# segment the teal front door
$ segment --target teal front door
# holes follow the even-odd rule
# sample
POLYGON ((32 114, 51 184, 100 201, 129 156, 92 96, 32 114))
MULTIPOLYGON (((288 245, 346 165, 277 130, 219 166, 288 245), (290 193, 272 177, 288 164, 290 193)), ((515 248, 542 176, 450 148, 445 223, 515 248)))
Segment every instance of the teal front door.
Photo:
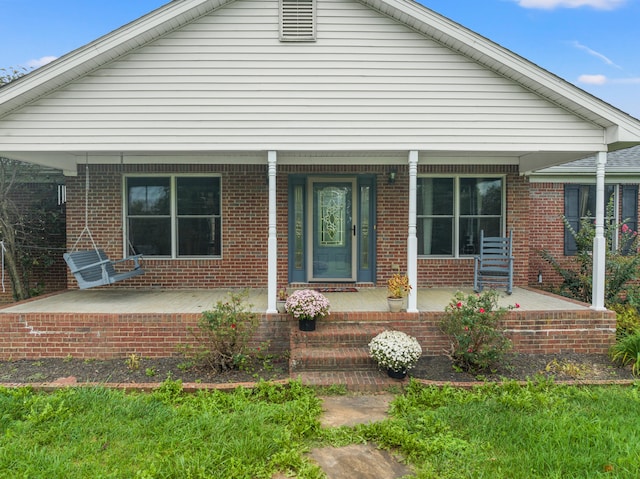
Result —
POLYGON ((307 270, 308 274, 308 281, 343 281, 347 282, 356 281, 357 266, 356 241, 357 210, 355 206, 357 202, 353 192, 357 191, 355 178, 343 179, 310 179, 309 190, 311 197, 308 202, 308 206, 311 210, 309 216, 311 220, 308 224, 309 232, 309 250, 307 270))

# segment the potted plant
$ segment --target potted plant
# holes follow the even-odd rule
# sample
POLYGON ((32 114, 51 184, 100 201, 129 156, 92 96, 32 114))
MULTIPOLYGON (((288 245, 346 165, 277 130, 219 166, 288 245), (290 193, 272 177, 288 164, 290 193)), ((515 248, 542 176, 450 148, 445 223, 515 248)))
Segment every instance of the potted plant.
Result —
POLYGON ((288 297, 287 287, 283 286, 278 289, 277 296, 276 304, 278 313, 282 314, 286 312, 285 304, 288 297))
POLYGON ((372 358, 377 362, 378 366, 386 370, 389 376, 398 379, 404 378, 409 370, 415 367, 422 354, 422 349, 416 338, 400 331, 386 330, 373 338, 369 344, 369 352, 372 358))
POLYGON ((405 306, 405 299, 410 292, 411 288, 408 276, 404 274, 397 273, 390 277, 387 283, 388 289, 388 300, 389 310, 392 312, 397 312, 402 310, 405 306))
POLYGON ((327 298, 317 291, 308 289, 294 291, 287 299, 285 303, 285 309, 287 313, 291 314, 294 318, 299 320, 299 328, 303 331, 314 331, 316 326, 316 320, 324 317, 329 314, 330 304, 327 298))

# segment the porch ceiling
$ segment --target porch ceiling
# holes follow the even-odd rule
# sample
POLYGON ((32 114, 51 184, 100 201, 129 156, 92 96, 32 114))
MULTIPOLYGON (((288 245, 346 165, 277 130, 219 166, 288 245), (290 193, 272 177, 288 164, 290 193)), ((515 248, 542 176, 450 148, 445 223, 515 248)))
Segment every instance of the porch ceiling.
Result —
MULTIPOLYGON (((76 176, 77 166, 88 161, 93 164, 267 164, 267 151, 261 151, 234 152, 164 151, 88 152, 7 151, 0 152, 0 156, 62 170, 66 176, 76 176)), ((594 151, 441 151, 419 150, 420 164, 440 164, 479 165, 500 164, 518 165, 520 174, 528 174, 537 170, 562 164, 594 155, 594 151)), ((408 150, 398 151, 277 151, 279 164, 302 164, 343 165, 347 162, 354 165, 375 164, 405 164, 408 160, 408 150)))
MULTIPOLYGON (((0 313, 105 313, 109 314, 142 313, 200 313, 213 307, 217 301, 228 299, 228 289, 197 290, 134 290, 114 288, 110 289, 74 290, 1 308, 0 313)), ((500 294, 500 306, 520 304, 520 311, 564 311, 589 310, 589 305, 529 289, 515 287, 512 295, 500 294)), ((330 301, 332 312, 388 312, 386 300, 387 288, 361 288, 356 292, 324 293, 330 301)), ((442 312, 458 289, 453 288, 430 288, 417 290, 418 311, 442 312)), ((257 312, 264 312, 267 308, 267 289, 250 289, 247 303, 253 305, 252 309, 257 312)), ((462 292, 472 294, 471 288, 462 292)))

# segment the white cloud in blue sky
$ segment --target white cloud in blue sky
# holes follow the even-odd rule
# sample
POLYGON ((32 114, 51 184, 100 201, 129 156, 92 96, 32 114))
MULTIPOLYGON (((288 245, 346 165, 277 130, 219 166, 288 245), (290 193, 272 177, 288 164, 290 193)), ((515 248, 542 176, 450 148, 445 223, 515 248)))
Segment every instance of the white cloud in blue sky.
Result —
POLYGON ((34 69, 47 64, 57 59, 57 57, 55 56, 45 56, 37 59, 33 59, 28 61, 25 66, 29 68, 33 68, 34 69))
POLYGON ((594 75, 585 74, 579 76, 578 81, 581 83, 591 85, 605 85, 608 81, 607 76, 598 74, 594 75))
POLYGON ((625 4, 627 0, 516 0, 519 5, 525 8, 548 9, 548 10, 558 8, 575 8, 587 6, 597 9, 606 10, 612 10, 625 4))
POLYGON ((573 41, 573 46, 578 49, 582 50, 586 52, 590 55, 595 57, 603 61, 607 65, 621 70, 621 67, 615 63, 605 55, 594 50, 585 45, 584 45, 577 41, 573 41))

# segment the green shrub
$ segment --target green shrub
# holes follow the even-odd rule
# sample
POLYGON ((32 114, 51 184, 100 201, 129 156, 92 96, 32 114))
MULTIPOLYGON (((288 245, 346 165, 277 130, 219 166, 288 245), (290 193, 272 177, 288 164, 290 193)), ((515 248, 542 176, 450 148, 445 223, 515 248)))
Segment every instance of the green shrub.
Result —
MULTIPOLYGON (((640 245, 637 233, 629 228, 624 221, 617 224, 605 222, 606 256, 605 295, 605 302, 609 308, 613 304, 626 302, 629 295, 629 283, 639 278, 640 270, 640 255, 638 249, 640 245), (618 239, 619 248, 613 249, 614 239, 618 239)), ((577 248, 577 255, 561 262, 546 251, 542 251, 541 255, 563 279, 559 293, 584 302, 590 303, 592 299, 593 240, 595 236, 595 226, 591 218, 585 218, 581 221, 579 232, 574 230, 564 216, 563 221, 568 231, 574 237, 577 248)), ((607 205, 607 217, 614 218, 613 201, 607 205)))
POLYGON ((468 372, 480 372, 490 368, 502 360, 503 356, 511 347, 511 343, 499 326, 499 322, 511 308, 498 307, 498 293, 494 290, 487 290, 483 293, 466 295, 458 291, 445 309, 445 318, 441 324, 441 330, 451 339, 451 347, 449 355, 455 365, 468 372))
POLYGON ((249 311, 251 305, 243 305, 244 301, 248 295, 247 291, 240 293, 229 293, 229 301, 218 301, 212 310, 204 311, 198 321, 198 329, 190 331, 196 340, 196 347, 182 346, 181 349, 186 356, 202 366, 221 371, 246 367, 251 353, 248 345, 259 324, 258 314, 249 311))
POLYGON ((630 285, 626 288, 626 292, 625 303, 636 308, 636 310, 640 311, 640 286, 637 282, 630 285))
POLYGON ((632 371, 634 375, 640 375, 640 332, 620 338, 611 349, 610 352, 611 359, 623 366, 632 364, 632 371))
POLYGON ((616 335, 618 339, 640 332, 640 315, 636 307, 630 304, 614 304, 609 307, 616 312, 616 335))

